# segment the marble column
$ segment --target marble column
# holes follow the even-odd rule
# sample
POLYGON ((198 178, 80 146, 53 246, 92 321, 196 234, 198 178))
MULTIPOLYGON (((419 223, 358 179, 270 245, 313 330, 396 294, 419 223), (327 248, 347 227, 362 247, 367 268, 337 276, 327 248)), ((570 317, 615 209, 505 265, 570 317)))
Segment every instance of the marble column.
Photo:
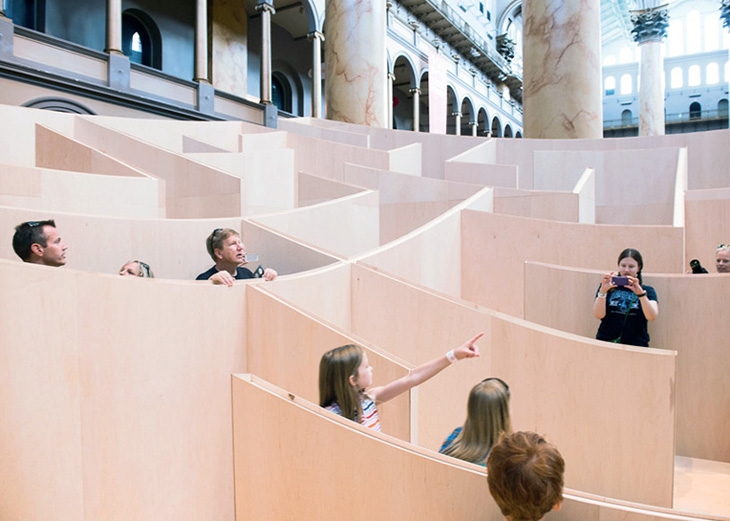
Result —
POLYGON ((195 63, 194 80, 199 82, 204 81, 208 81, 208 42, 207 19, 207 0, 196 0, 195 42, 195 63))
POLYGON ((461 116, 462 116, 461 112, 455 112, 451 115, 455 117, 455 135, 461 135, 461 116))
POLYGON ((662 50, 663 45, 662 41, 667 35, 669 12, 664 8, 652 8, 632 13, 631 19, 633 24, 632 35, 634 40, 638 43, 641 50, 641 55, 639 77, 639 136, 653 136, 665 134, 665 112, 664 93, 662 81, 664 74, 662 50))
POLYGON ((260 83, 260 103, 265 104, 272 104, 272 60, 271 55, 272 51, 271 40, 271 17, 275 12, 273 5, 273 0, 260 0, 255 9, 261 14, 261 35, 262 39, 261 44, 260 83))
POLYGON ((326 0, 325 34, 327 38, 325 52, 327 115, 328 119, 384 128, 388 127, 388 103, 393 101, 387 99, 387 74, 385 44, 386 34, 386 2, 381 0, 326 0))
POLYGON ((523 5, 523 86, 524 138, 601 138, 603 133, 600 5, 600 0, 524 0, 523 5))
POLYGON ((408 91, 412 94, 413 108, 413 130, 418 133, 420 126, 420 94, 421 92, 419 88, 412 88, 408 91))
POLYGON ((311 95, 312 117, 317 118, 321 118, 322 82, 322 69, 321 42, 324 41, 324 36, 321 32, 313 31, 306 36, 312 42, 313 50, 312 58, 311 95))
POLYGON ((107 0, 107 15, 106 38, 106 44, 105 53, 123 55, 122 46, 122 0, 107 0))

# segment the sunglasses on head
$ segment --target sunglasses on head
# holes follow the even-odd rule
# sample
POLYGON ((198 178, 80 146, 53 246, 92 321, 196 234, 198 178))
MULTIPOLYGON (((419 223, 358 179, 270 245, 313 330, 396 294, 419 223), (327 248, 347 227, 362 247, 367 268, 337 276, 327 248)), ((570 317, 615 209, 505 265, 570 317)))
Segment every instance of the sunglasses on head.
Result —
POLYGON ((494 381, 498 382, 504 387, 506 394, 509 399, 510 395, 510 390, 508 384, 501 379, 497 377, 489 377, 485 379, 480 383, 484 383, 490 381, 494 381))

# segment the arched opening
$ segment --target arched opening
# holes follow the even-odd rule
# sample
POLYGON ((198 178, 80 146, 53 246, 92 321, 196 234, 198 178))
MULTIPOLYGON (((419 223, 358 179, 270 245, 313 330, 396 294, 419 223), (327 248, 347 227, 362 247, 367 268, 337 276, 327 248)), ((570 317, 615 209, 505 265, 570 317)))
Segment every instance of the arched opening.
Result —
POLYGON ((478 126, 478 135, 489 136, 489 130, 490 132, 489 123, 489 118, 487 113, 485 109, 481 108, 478 112, 477 122, 478 126))
POLYGON ((700 103, 695 101, 695 102, 691 103, 689 109, 689 119, 691 120, 696 119, 700 119, 702 116, 702 110, 701 105, 700 103))
POLYGON ((512 129, 511 128, 509 124, 508 123, 505 127, 504 132, 504 136, 505 138, 509 138, 513 137, 512 129))
POLYGON ((451 86, 447 86, 447 96, 446 119, 447 123, 446 127, 446 133, 452 135, 456 135, 456 121, 458 108, 456 94, 454 90, 451 86))
POLYGON ((137 9, 128 9, 122 13, 122 51, 132 62, 161 70, 162 66, 161 37, 157 25, 149 15, 137 9))
POLYGON ((497 117, 495 116, 492 121, 491 131, 492 137, 502 137, 502 128, 501 123, 497 117))
POLYGON ((605 79, 604 83, 605 95, 608 96, 613 95, 615 94, 616 84, 616 79, 612 76, 610 76, 605 79))
POLYGON ((461 135, 468 136, 473 136, 473 127, 476 122, 476 116, 474 108, 472 103, 469 98, 464 98, 461 105, 461 135))
POLYGON ((394 63, 393 68, 394 79, 393 82, 393 128, 414 130, 414 107, 413 94, 412 90, 415 85, 415 79, 414 68, 408 59, 404 56, 399 56, 394 63))
POLYGON ((719 118, 727 118, 729 113, 728 108, 728 100, 726 99, 721 99, 718 103, 717 109, 718 113, 719 118))
POLYGON ((292 88, 286 76, 279 72, 274 72, 272 75, 272 103, 280 110, 285 112, 292 113, 292 88))
POLYGON ((632 111, 628 109, 627 109, 622 112, 621 118, 621 122, 622 126, 631 126, 632 124, 633 114, 632 116, 632 111))

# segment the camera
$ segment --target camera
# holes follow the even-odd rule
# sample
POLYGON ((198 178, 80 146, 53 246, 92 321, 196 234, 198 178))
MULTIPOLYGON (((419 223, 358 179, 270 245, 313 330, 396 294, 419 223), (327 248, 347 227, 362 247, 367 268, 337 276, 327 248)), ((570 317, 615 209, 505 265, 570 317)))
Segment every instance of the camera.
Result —
POLYGON ((703 267, 698 259, 692 259, 689 264, 692 270, 693 275, 694 274, 698 274, 707 273, 709 272, 703 267))
POLYGON ((612 283, 617 286, 624 286, 628 285, 629 281, 628 277, 624 276, 613 276, 612 279, 612 283))

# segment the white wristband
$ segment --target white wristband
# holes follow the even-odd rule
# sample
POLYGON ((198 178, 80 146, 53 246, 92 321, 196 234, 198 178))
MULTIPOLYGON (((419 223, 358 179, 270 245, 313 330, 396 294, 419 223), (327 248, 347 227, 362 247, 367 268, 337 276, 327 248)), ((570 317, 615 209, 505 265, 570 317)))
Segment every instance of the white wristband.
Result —
POLYGON ((454 352, 453 350, 449 350, 445 355, 449 362, 453 364, 454 363, 458 360, 454 354, 454 352))

